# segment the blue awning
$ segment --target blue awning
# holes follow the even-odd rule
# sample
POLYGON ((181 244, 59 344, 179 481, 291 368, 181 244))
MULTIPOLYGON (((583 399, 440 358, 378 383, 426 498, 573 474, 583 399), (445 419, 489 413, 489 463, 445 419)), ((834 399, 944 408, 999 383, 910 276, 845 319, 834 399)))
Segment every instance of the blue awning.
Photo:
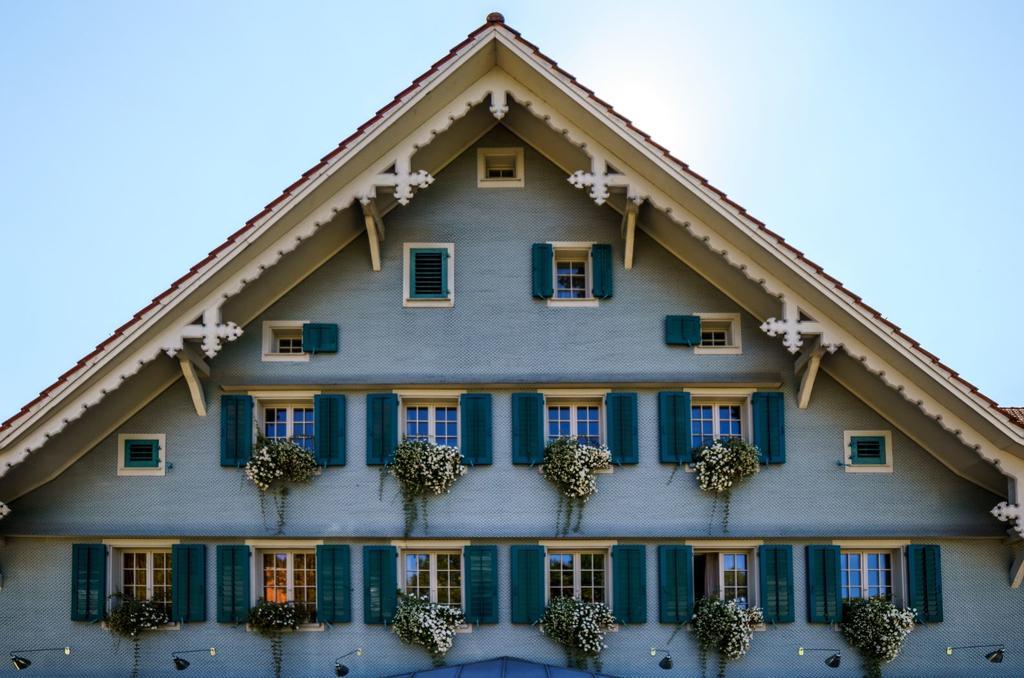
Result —
POLYGON ((616 678, 611 675, 541 664, 509 657, 502 657, 495 659, 453 666, 449 666, 391 676, 390 678, 616 678))

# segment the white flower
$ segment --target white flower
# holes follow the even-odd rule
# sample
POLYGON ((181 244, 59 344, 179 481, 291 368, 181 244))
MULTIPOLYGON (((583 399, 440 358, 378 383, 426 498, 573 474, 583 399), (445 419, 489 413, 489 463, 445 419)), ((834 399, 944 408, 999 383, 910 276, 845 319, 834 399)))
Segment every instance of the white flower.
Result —
POLYGON ((733 440, 718 440, 700 449, 693 467, 696 472, 698 484, 701 490, 716 493, 725 492, 744 479, 760 471, 760 454, 757 447, 744 441, 732 439, 733 440))

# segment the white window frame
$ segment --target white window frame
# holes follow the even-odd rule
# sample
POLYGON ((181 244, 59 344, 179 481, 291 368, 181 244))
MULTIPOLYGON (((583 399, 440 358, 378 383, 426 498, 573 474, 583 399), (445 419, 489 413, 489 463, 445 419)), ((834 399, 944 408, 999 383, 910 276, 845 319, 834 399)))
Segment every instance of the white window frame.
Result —
POLYGON ((718 570, 718 596, 724 600, 724 571, 721 565, 723 555, 741 553, 747 556, 748 567, 747 572, 748 607, 760 606, 759 574, 758 549, 764 542, 759 540, 697 540, 685 542, 693 547, 693 556, 712 554, 717 554, 720 564, 718 570))
MULTIPOLYGON (((697 406, 712 406, 713 440, 718 440, 720 431, 720 419, 719 406, 739 406, 741 431, 740 439, 746 441, 750 440, 752 424, 751 418, 750 397, 720 395, 722 396, 702 395, 691 393, 691 408, 697 406)), ((692 444, 693 434, 690 430, 690 439, 692 444)))
MULTIPOLYGON (((102 542, 107 549, 106 586, 108 592, 123 592, 123 574, 122 555, 126 552, 146 552, 150 554, 157 552, 170 554, 174 545, 181 542, 176 539, 104 539, 102 542)), ((148 576, 147 581, 147 595, 151 597, 152 593, 152 559, 151 555, 147 559, 148 576)), ((167 624, 152 629, 162 631, 173 631, 180 630, 181 624, 170 620, 167 624)), ((112 597, 103 602, 105 608, 109 613, 117 604, 112 597)), ((109 628, 105 622, 101 622, 101 627, 105 629, 109 628)), ((173 568, 171 571, 173 588, 173 568)))
POLYGON ((282 330, 291 331, 298 330, 301 336, 302 327, 310 321, 304 320, 267 320, 262 322, 262 339, 261 362, 309 362, 310 356, 307 352, 293 353, 280 353, 276 351, 276 333, 282 330))
MULTIPOLYGON (((314 412, 313 417, 314 432, 312 438, 315 438, 315 410, 312 398, 307 399, 303 398, 299 399, 271 398, 254 400, 254 416, 256 420, 256 429, 259 434, 267 437, 265 431, 266 417, 265 410, 269 408, 288 409, 288 416, 286 424, 286 439, 294 441, 294 408, 308 409, 314 412)), ((312 452, 314 448, 311 438, 310 448, 304 448, 312 452)))
POLYGON ((461 414, 460 400, 457 396, 453 398, 419 398, 411 396, 400 397, 399 401, 400 417, 400 426, 399 439, 405 439, 407 435, 407 407, 428 407, 428 431, 427 438, 429 442, 436 444, 436 407, 454 408, 456 412, 456 442, 454 447, 458 448, 461 444, 461 414))
POLYGON ((143 433, 123 433, 117 435, 116 461, 117 476, 164 476, 166 472, 166 435, 162 433, 147 434, 143 433), (157 467, 125 467, 125 443, 130 440, 154 440, 158 440, 158 449, 159 461, 157 467))
POLYGON ((697 313, 701 320, 702 330, 705 322, 720 325, 724 324, 728 325, 727 333, 730 341, 728 345, 719 347, 696 345, 693 352, 698 355, 742 355, 742 346, 740 313, 697 313))
POLYGON ((844 452, 842 457, 844 461, 844 470, 848 473, 893 473, 894 453, 891 430, 844 430, 843 436, 844 452), (853 438, 862 436, 871 437, 883 437, 885 442, 885 464, 853 464, 851 444, 853 438))
MULTIPOLYGON (((263 592, 263 574, 262 557, 263 553, 287 552, 293 554, 297 552, 310 553, 316 556, 316 546, 324 544, 324 540, 291 540, 255 539, 245 541, 245 545, 249 547, 250 559, 250 580, 253 584, 250 588, 250 605, 255 605, 262 596, 263 592)), ((308 622, 299 625, 298 631, 323 631, 325 627, 324 623, 308 622)), ((294 600, 294 592, 291 588, 294 574, 293 558, 289 556, 288 585, 294 600)), ((247 623, 246 630, 253 631, 247 623)), ((319 586, 319 576, 316 584, 319 586)))
POLYGON ((545 604, 550 603, 551 597, 550 568, 550 556, 555 555, 573 555, 573 598, 580 598, 582 589, 581 580, 581 556, 585 554, 596 554, 604 556, 604 604, 611 607, 613 599, 612 582, 612 563, 611 548, 602 546, 578 546, 552 545, 545 548, 544 562, 545 604))
MULTIPOLYGON (((840 554, 855 552, 862 554, 886 552, 890 554, 892 569, 892 603, 901 608, 905 604, 906 596, 906 585, 905 548, 909 545, 909 541, 883 540, 833 540, 833 545, 840 546, 840 554)), ((861 570, 862 580, 862 593, 866 587, 866 558, 862 558, 861 570)), ((839 587, 842 588, 842 579, 840 578, 839 587)))
POLYGON ((455 248, 454 243, 430 242, 405 242, 403 246, 403 260, 402 293, 403 307, 414 308, 450 308, 454 306, 455 294, 455 248), (447 276, 448 298, 412 298, 410 284, 411 262, 411 250, 424 248, 441 248, 446 249, 448 254, 447 265, 447 276))
POLYGON ((477 149, 477 188, 520 188, 525 186, 525 178, 524 147, 489 147, 477 149), (515 177, 509 178, 487 178, 486 173, 487 158, 495 156, 510 156, 514 156, 515 162, 515 177))
POLYGON ((547 306, 551 307, 574 308, 587 308, 598 307, 600 300, 593 296, 593 264, 592 249, 595 242, 566 242, 560 241, 558 242, 549 242, 553 249, 552 262, 552 297, 547 300, 547 306), (558 269, 557 265, 560 258, 569 258, 569 255, 583 256, 586 261, 586 274, 585 289, 586 297, 575 299, 557 298, 558 282, 558 269))
POLYGON ((465 610, 467 592, 464 572, 465 565, 463 549, 457 547, 437 548, 439 547, 427 548, 410 545, 399 550, 399 571, 400 587, 403 592, 408 593, 408 584, 405 560, 408 555, 423 554, 428 556, 428 570, 429 578, 428 593, 430 602, 437 603, 438 599, 437 566, 437 555, 455 555, 459 557, 460 597, 462 602, 458 609, 465 610))

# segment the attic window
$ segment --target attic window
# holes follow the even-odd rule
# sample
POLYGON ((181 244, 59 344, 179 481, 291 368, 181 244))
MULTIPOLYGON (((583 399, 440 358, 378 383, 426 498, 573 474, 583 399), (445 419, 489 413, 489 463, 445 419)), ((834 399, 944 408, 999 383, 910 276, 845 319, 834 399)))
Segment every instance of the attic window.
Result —
POLYGON ((699 313, 700 321, 700 343, 694 347, 695 354, 706 354, 735 355, 741 353, 740 327, 739 314, 731 313, 699 313))
POLYGON ((405 243, 404 248, 404 305, 408 307, 416 306, 449 307, 453 305, 454 261, 454 246, 450 243, 405 243))
POLYGON ((165 434, 119 434, 117 440, 117 475, 122 476, 157 475, 161 476, 165 474, 165 434))
POLYGON ((309 360, 310 356, 303 348, 303 326, 308 322, 303 320, 274 320, 263 322, 262 347, 262 353, 261 357, 263 362, 304 362, 309 360))
POLYGON ((522 146, 513 148, 478 148, 478 187, 522 187, 524 183, 524 163, 522 146))
POLYGON ((845 431, 844 436, 845 450, 844 465, 847 472, 892 472, 892 440, 890 431, 845 431))

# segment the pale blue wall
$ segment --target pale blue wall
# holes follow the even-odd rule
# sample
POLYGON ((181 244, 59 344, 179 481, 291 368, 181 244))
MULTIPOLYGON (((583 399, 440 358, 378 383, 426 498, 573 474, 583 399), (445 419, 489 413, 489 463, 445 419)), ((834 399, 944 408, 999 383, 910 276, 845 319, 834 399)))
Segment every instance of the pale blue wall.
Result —
MULTIPOLYGON (((942 543, 946 622, 917 629, 893 675, 971 675, 980 666, 939 652, 948 642, 1022 642, 1018 620, 1023 595, 1005 585, 1009 554, 997 539, 1005 528, 987 513, 1000 499, 956 476, 896 430, 893 474, 848 474, 839 467, 843 429, 894 428, 825 375, 820 375, 809 410, 795 408, 791 356, 743 315, 743 356, 702 356, 663 344, 664 314, 741 309, 641 233, 633 271, 615 268, 615 296, 595 309, 553 309, 530 297, 530 243, 549 240, 610 241, 620 262, 619 216, 568 185, 563 174, 527 148, 525 190, 481 190, 475 188, 475 150, 470 148, 408 206, 390 213, 381 273, 370 273, 365 239, 358 239, 250 324, 244 336, 212 361, 212 384, 334 383, 348 395, 348 463, 291 492, 285 531, 288 536, 326 537, 347 543, 401 536, 402 512, 393 481, 378 500, 378 468, 365 466, 365 392, 372 383, 475 383, 494 394, 494 466, 473 469, 449 495, 430 502, 431 536, 468 538, 501 545, 501 619, 508 620, 507 540, 553 537, 557 496, 534 469, 511 466, 510 389, 485 388, 488 383, 698 381, 766 373, 786 381, 787 464, 766 469, 734 492, 729 536, 824 541, 837 537, 905 537, 942 543), (412 241, 454 241, 456 306, 452 309, 406 309, 401 306, 401 243, 412 241), (341 351, 302 363, 260 363, 260 320, 295 318, 340 324, 341 351)), ((127 643, 111 664, 109 635, 96 626, 68 622, 70 543, 101 537, 160 535, 195 538, 210 545, 210 603, 213 599, 213 544, 223 539, 268 536, 274 527, 261 519, 258 495, 237 470, 219 466, 219 389, 210 385, 210 415, 196 417, 183 383, 176 383, 121 428, 122 433, 166 433, 169 470, 165 477, 117 477, 114 434, 52 482, 13 503, 13 514, 0 523, 0 535, 53 535, 52 541, 10 538, 0 551, 5 587, 0 593, 0 627, 11 645, 74 644, 75 671, 104 675, 129 665, 127 643)), ((656 389, 640 389, 640 464, 598 477, 599 492, 587 508, 581 536, 644 540, 648 546, 649 618, 657 619, 655 542, 722 535, 721 523, 691 477, 657 462, 656 389)), ((301 633, 287 639, 288 675, 323 675, 333 656, 361 644, 371 655, 351 663, 358 676, 405 670, 427 662, 382 631, 357 622, 320 633, 301 633)), ((197 658, 192 675, 240 675, 265 658, 267 642, 241 631, 210 622, 145 638, 144 656, 165 668, 167 650, 215 644, 223 649, 217 660, 197 658)), ((795 647, 842 644, 836 633, 798 622, 758 634, 750 657, 732 667, 729 675, 822 675, 820 661, 795 657, 795 647)), ((511 654, 558 663, 560 652, 532 629, 503 624, 458 637, 451 662, 511 654)), ((643 652, 652 644, 663 645, 670 629, 653 623, 610 636, 605 669, 624 675, 658 675, 643 652)), ((677 640, 676 675, 695 668, 692 642, 677 640)), ((354 619, 361 620, 361 559, 353 550, 354 619)), ((797 548, 798 609, 803 610, 803 555, 797 548)), ((501 128, 484 145, 515 143, 501 128)), ((39 657, 37 675, 65 660, 39 657)), ((1020 674, 1009 653, 1001 675, 1020 674)), ((852 657, 836 675, 856 675, 852 657)))

